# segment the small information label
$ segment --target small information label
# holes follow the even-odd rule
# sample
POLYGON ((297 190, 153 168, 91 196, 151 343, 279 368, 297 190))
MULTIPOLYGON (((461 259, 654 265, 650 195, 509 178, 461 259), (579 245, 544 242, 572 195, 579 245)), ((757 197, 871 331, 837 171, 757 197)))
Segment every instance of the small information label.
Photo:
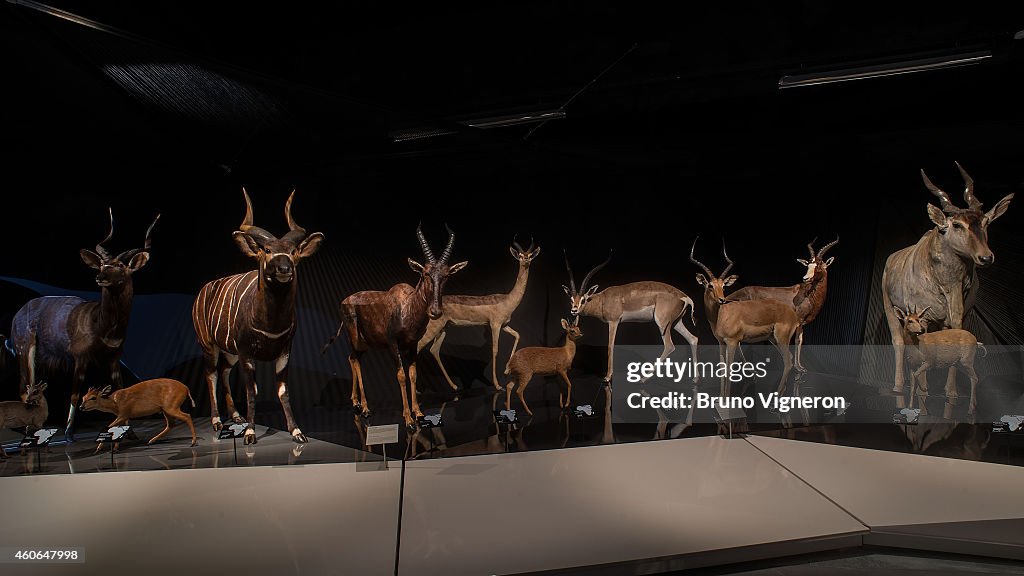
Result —
POLYGON ((23 449, 28 448, 32 448, 43 447, 48 445, 53 436, 60 431, 56 428, 44 428, 35 431, 32 435, 26 435, 20 442, 19 447, 23 449))
POLYGON ((54 547, 50 548, 28 547, 0 547, 0 563, 37 564, 60 564, 85 563, 85 547, 54 547))
POLYGON ((246 423, 233 423, 222 428, 218 435, 218 439, 230 439, 243 437, 248 426, 246 423))
POLYGON ((101 432, 97 435, 96 442, 99 443, 107 441, 120 441, 126 436, 131 429, 131 425, 123 425, 121 426, 116 426, 109 428, 106 432, 101 432))
POLYGON ((371 426, 367 427, 366 438, 366 445, 369 446, 383 444, 397 443, 399 436, 399 424, 389 424, 387 425, 371 426))

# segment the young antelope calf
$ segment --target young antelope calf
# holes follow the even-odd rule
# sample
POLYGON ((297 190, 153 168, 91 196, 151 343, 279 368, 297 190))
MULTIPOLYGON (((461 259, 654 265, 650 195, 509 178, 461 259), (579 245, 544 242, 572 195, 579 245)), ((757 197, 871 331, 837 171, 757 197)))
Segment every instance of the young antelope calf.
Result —
MULTIPOLYGON (((180 381, 166 378, 159 378, 140 382, 125 389, 113 391, 111 386, 107 386, 101 390, 94 387, 90 388, 82 399, 81 408, 86 411, 98 410, 117 415, 107 428, 128 423, 129 419, 152 415, 161 411, 165 419, 165 428, 147 443, 153 443, 168 433, 172 426, 171 418, 183 421, 188 425, 192 435, 191 447, 197 445, 196 433, 191 416, 180 409, 181 405, 187 397, 194 409, 195 403, 187 386, 180 381)), ((102 444, 97 446, 98 452, 102 444)))
MULTIPOLYGON (((43 393, 48 386, 45 382, 34 384, 29 384, 23 394, 21 401, 8 401, 0 402, 0 428, 12 428, 25 427, 27 434, 42 427, 48 415, 48 406, 43 393)), ((6 459, 7 454, 0 443, 0 459, 6 459)))
POLYGON ((573 361, 576 349, 575 341, 584 335, 578 326, 579 316, 577 316, 572 325, 562 318, 561 325, 566 332, 566 341, 562 347, 531 347, 521 348, 513 354, 504 374, 512 376, 506 387, 506 407, 510 407, 513 388, 517 389, 517 394, 527 413, 532 416, 532 412, 525 401, 524 394, 526 387, 534 375, 559 375, 568 386, 564 401, 560 390, 559 408, 568 408, 570 404, 572 384, 568 377, 567 373, 573 361))
MULTIPOLYGON (((924 395, 928 392, 927 371, 936 368, 946 368, 957 367, 969 377, 971 384, 971 394, 968 414, 974 414, 976 407, 976 387, 979 380, 974 368, 974 359, 979 348, 985 351, 984 347, 970 331, 959 329, 949 329, 927 333, 927 320, 923 317, 929 306, 918 312, 906 311, 894 305, 895 314, 903 326, 903 337, 906 347, 906 358, 914 372, 911 393, 911 403, 919 387, 924 395)), ((949 398, 957 397, 955 388, 946 391, 949 398)))

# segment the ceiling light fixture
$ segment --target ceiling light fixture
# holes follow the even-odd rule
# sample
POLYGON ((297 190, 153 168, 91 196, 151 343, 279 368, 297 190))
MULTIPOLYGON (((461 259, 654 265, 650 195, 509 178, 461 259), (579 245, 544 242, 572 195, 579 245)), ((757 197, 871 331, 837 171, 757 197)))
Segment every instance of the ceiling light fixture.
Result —
POLYGON ((853 67, 808 73, 784 75, 779 79, 779 89, 793 88, 899 75, 980 64, 991 58, 993 54, 987 50, 952 55, 906 60, 888 63, 853 67))
MULTIPOLYGON (((565 112, 562 108, 547 110, 526 112, 460 120, 454 122, 471 128, 487 129, 539 123, 565 118, 565 112)), ((425 127, 405 129, 392 132, 391 137, 393 142, 401 142, 454 134, 460 131, 457 127, 432 127, 425 127)))

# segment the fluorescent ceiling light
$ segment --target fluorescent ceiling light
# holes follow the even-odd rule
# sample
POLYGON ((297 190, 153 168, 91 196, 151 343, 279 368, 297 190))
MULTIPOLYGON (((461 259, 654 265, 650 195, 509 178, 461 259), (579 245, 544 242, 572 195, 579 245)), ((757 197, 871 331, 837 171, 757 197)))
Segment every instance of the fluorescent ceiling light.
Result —
MULTIPOLYGON (((453 123, 473 128, 486 129, 539 123, 557 119, 565 118, 565 112, 562 108, 553 110, 535 111, 454 121, 453 123)), ((396 131, 391 134, 393 142, 398 142, 422 139, 445 135, 454 134, 460 131, 457 127, 423 127, 396 131)))
POLYGON ((872 78, 892 76, 957 67, 980 64, 992 57, 991 52, 987 50, 960 54, 900 61, 890 63, 847 68, 801 74, 783 75, 779 81, 779 89, 818 85, 872 78))

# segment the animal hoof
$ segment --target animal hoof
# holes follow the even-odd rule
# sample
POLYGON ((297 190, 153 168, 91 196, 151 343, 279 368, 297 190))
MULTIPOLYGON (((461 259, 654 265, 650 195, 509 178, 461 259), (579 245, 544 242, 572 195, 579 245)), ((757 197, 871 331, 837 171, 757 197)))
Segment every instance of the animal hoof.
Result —
POLYGON ((257 443, 257 439, 255 433, 250 434, 248 432, 244 437, 244 445, 253 445, 257 443))
POLYGON ((242 417, 239 415, 237 415, 232 417, 232 421, 237 424, 244 423, 247 421, 242 417))
POLYGON ((610 374, 609 376, 602 377, 602 382, 606 382, 607 383, 612 381, 610 374))
POLYGON ((193 440, 190 445, 191 447, 195 447, 198 445, 198 441, 197 440, 193 440))
POLYGON ((306 435, 300 432, 296 434, 293 432, 293 441, 300 444, 304 444, 308 442, 308 439, 306 435))
POLYGON ((495 384, 494 387, 496 391, 504 391, 505 389, 504 387, 498 384, 495 384))
POLYGON ((212 422, 212 426, 214 431, 217 432, 221 431, 223 428, 223 423, 218 420, 212 422))
POLYGON ((371 410, 368 408, 364 408, 360 413, 363 418, 369 418, 372 414, 371 410))

